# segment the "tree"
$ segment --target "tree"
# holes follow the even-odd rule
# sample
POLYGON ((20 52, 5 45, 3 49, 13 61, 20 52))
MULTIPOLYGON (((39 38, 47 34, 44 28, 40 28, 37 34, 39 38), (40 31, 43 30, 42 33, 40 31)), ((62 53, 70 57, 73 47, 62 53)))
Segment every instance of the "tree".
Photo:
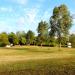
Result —
POLYGON ((8 37, 8 35, 4 32, 0 34, 0 45, 1 47, 5 46, 9 44, 8 37))
POLYGON ((25 45, 26 43, 26 33, 23 31, 18 31, 16 34, 18 38, 20 46, 21 45, 25 45))
POLYGON ((8 37, 10 44, 17 45, 19 40, 18 39, 15 33, 11 32, 8 36, 8 37))
MULTIPOLYGON (((67 37, 62 36, 61 39, 61 46, 63 47, 67 47, 67 42, 68 42, 66 38, 67 37)), ((57 38, 57 44, 59 44, 59 38, 57 38)))
POLYGON ((42 45, 46 40, 48 36, 48 23, 45 22, 47 21, 41 21, 38 25, 37 31, 38 33, 38 38, 37 38, 39 43, 41 44, 41 47, 42 45))
POLYGON ((61 39, 62 35, 66 37, 67 37, 69 33, 69 29, 71 28, 72 24, 72 19, 70 15, 70 11, 69 13, 67 6, 63 4, 63 5, 58 6, 60 7, 55 7, 53 10, 53 14, 50 19, 50 26, 51 24, 50 28, 51 26, 50 36, 55 36, 57 33, 57 35, 59 39, 60 46, 61 48, 61 39))
POLYGON ((74 47, 75 49, 75 34, 71 34, 73 35, 70 35, 69 39, 72 45, 72 47, 74 47))
POLYGON ((21 45, 25 45, 26 43, 26 38, 25 37, 21 37, 19 40, 19 44, 21 45))
POLYGON ((57 45, 57 39, 54 38, 56 37, 48 37, 47 42, 47 46, 54 47, 57 45))
POLYGON ((32 45, 34 41, 34 37, 35 37, 33 32, 30 30, 29 30, 26 35, 26 43, 30 45, 31 43, 32 45))

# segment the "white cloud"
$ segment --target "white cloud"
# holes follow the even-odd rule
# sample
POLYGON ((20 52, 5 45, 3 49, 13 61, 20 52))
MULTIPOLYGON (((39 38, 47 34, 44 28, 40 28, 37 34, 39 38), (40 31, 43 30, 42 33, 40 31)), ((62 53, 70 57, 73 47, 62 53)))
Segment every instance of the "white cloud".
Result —
POLYGON ((75 19, 73 19, 73 25, 70 30, 70 34, 75 34, 75 19))
POLYGON ((25 11, 24 15, 19 17, 18 20, 19 25, 23 25, 27 23, 31 23, 30 24, 35 22, 35 20, 37 16, 38 10, 35 8, 31 8, 33 9, 24 9, 24 13, 25 11))
POLYGON ((20 25, 24 25, 25 23, 25 18, 24 17, 20 17, 18 20, 17 24, 20 25))
POLYGON ((27 25, 34 24, 37 19, 39 10, 38 8, 32 8, 30 9, 24 9, 25 13, 24 18, 25 16, 25 23, 29 24, 27 25))
POLYGON ((71 13, 72 18, 75 19, 75 13, 71 13))
POLYGON ((32 10, 28 11, 27 15, 28 17, 28 21, 29 19, 30 23, 34 23, 38 12, 36 9, 30 9, 32 10))
POLYGON ((8 1, 19 4, 24 5, 26 5, 28 1, 29 0, 6 0, 8 1))
POLYGON ((8 32, 6 33, 15 32, 23 29, 25 27, 23 27, 19 25, 19 26, 14 23, 11 22, 6 20, 4 21, 5 20, 1 20, 0 23, 0 32, 8 32))
POLYGON ((27 30, 25 31, 31 30, 36 31, 38 23, 38 19, 39 21, 38 17, 38 13, 39 9, 35 8, 29 9, 31 8, 26 8, 25 10, 24 8, 24 13, 25 11, 24 16, 19 16, 21 17, 17 18, 17 21, 18 29, 23 30, 27 30))
POLYGON ((52 13, 51 9, 49 9, 44 12, 42 17, 41 18, 42 20, 49 21, 50 17, 52 14, 52 13))
POLYGON ((75 24, 75 19, 73 19, 73 24, 75 24))
POLYGON ((73 26, 70 30, 70 34, 75 34, 75 29, 74 28, 75 26, 73 26))
POLYGON ((8 32, 12 31, 12 29, 11 25, 7 24, 9 23, 5 21, 0 21, 0 32, 8 32))
POLYGON ((0 7, 0 12, 13 12, 13 9, 11 8, 4 7, 0 7))
POLYGON ((47 11, 45 11, 42 18, 45 20, 46 20, 50 17, 50 13, 47 11))
POLYGON ((22 4, 27 4, 27 1, 29 0, 15 0, 17 3, 22 4))

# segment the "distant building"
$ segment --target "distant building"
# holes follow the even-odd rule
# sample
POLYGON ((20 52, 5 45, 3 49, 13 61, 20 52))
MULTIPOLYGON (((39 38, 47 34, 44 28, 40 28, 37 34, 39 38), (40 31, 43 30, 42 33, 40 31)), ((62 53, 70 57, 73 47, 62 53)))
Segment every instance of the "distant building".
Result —
POLYGON ((70 42, 68 42, 67 45, 68 48, 72 48, 72 46, 70 42))

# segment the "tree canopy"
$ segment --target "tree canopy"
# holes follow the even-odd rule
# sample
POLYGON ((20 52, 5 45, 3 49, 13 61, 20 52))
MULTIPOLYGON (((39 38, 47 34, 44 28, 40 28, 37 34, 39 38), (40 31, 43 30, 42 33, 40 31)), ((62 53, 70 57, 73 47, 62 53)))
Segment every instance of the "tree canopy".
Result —
POLYGON ((4 32, 0 34, 0 46, 7 46, 5 45, 9 44, 8 37, 7 33, 4 32))
POLYGON ((33 44, 34 38, 34 33, 30 30, 29 30, 26 35, 26 43, 30 45, 31 44, 33 44))
POLYGON ((11 44, 15 45, 18 44, 18 40, 19 42, 18 38, 15 33, 11 32, 8 36, 8 37, 10 44, 11 44))
POLYGON ((59 37, 62 33, 64 36, 65 36, 69 34, 69 30, 72 26, 72 19, 69 11, 68 10, 67 6, 63 4, 64 5, 61 5, 57 7, 56 6, 53 10, 53 14, 50 19, 50 23, 51 27, 50 35, 55 35, 55 33, 57 33, 59 37))
POLYGON ((44 43, 47 38, 48 34, 48 23, 45 21, 41 21, 38 25, 37 31, 38 33, 38 42, 41 43, 41 46, 43 42, 44 43))
POLYGON ((56 6, 53 10, 53 14, 50 18, 50 25, 51 31, 50 32, 50 36, 55 36, 56 34, 59 39, 60 47, 61 45, 61 38, 62 36, 67 37, 69 33, 69 30, 72 26, 72 17, 70 16, 70 12, 68 10, 67 6, 63 4, 64 5, 61 5, 57 7, 56 6))

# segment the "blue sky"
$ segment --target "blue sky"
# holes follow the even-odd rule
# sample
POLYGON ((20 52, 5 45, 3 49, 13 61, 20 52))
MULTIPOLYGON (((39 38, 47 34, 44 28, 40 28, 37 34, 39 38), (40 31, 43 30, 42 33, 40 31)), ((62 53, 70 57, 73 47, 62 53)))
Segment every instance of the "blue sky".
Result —
MULTIPOLYGON (((42 20, 47 20, 45 21, 49 22, 49 19, 52 14, 52 11, 55 6, 58 6, 62 4, 66 4, 69 9, 69 10, 72 16, 72 14, 75 14, 75 0, 0 0, 0 32, 9 32, 7 33, 12 32, 23 31, 28 32, 26 31, 31 30, 37 34, 37 29, 38 23, 42 20)), ((75 25, 74 25, 73 26, 70 31, 70 33, 75 33, 75 25)), ((73 19, 73 25, 74 23, 75 24, 75 19, 73 19)))

